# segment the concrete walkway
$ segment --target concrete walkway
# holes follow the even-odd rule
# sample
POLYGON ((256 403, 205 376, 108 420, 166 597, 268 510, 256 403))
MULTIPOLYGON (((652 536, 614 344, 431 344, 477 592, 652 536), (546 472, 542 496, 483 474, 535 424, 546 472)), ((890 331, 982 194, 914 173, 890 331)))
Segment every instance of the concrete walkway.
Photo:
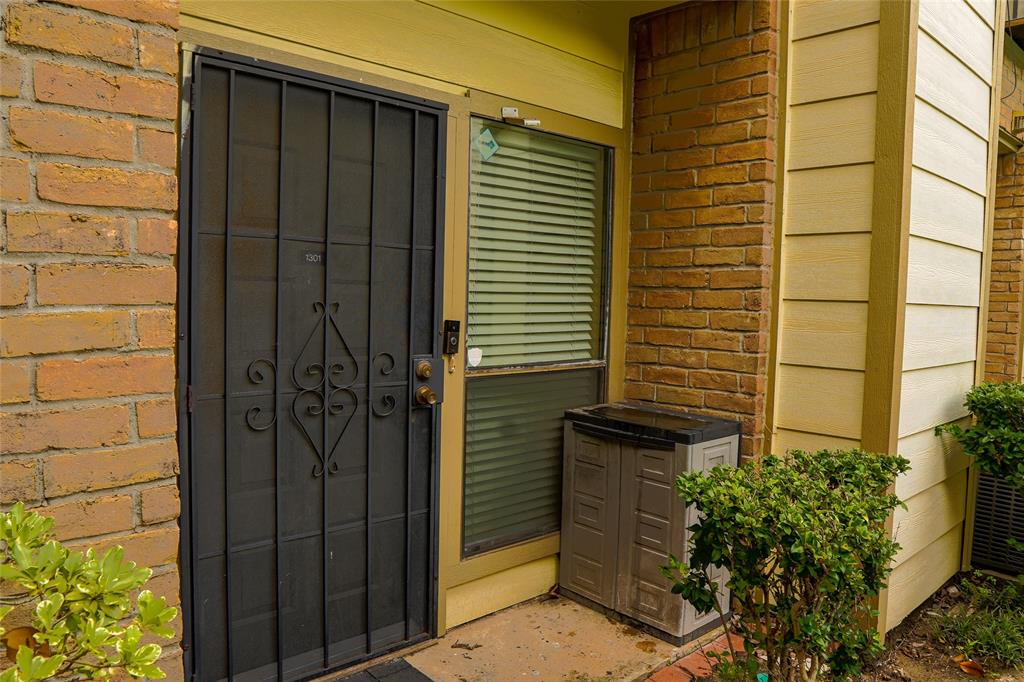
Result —
POLYGON ((513 682, 521 680, 551 682, 630 682, 642 680, 696 648, 696 642, 678 648, 613 620, 564 598, 548 597, 518 605, 451 630, 434 645, 407 657, 407 661, 435 682, 513 682))

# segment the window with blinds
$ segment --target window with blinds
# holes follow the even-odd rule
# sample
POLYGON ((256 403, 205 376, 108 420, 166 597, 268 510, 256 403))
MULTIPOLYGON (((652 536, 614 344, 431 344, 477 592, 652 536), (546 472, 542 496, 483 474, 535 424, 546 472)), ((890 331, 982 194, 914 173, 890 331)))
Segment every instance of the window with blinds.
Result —
POLYGON ((563 434, 563 416, 566 409, 595 403, 598 399, 599 370, 579 370, 476 377, 467 381, 466 448, 464 503, 464 549, 466 554, 473 554, 523 539, 558 530, 560 525, 563 434))
POLYGON ((604 149, 543 133, 476 119, 473 125, 473 140, 492 139, 496 145, 485 149, 490 154, 486 159, 478 144, 473 144, 470 199, 469 296, 467 347, 480 349, 479 367, 491 367, 591 360, 599 357, 605 203, 604 149))
POLYGON ((606 149, 540 132, 474 118, 472 129, 467 357, 463 554, 471 555, 558 530, 560 521, 564 410, 599 402, 603 394, 603 353, 602 344, 606 221, 606 149))

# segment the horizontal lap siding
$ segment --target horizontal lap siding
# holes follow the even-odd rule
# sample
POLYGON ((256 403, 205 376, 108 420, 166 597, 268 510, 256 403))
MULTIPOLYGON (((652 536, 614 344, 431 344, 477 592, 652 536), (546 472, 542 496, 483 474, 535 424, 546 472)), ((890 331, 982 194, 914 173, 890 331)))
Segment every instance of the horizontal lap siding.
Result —
POLYGON ((965 417, 964 394, 974 384, 976 371, 978 315, 981 304, 985 203, 987 189, 994 4, 991 0, 923 1, 920 6, 915 107, 905 333, 898 450, 911 461, 913 470, 898 481, 897 492, 908 506, 897 513, 893 523, 896 540, 902 545, 890 583, 887 628, 893 627, 959 568, 967 503, 967 460, 948 438, 934 436, 934 426, 965 417))
POLYGON ((872 204, 878 56, 878 2, 835 0, 799 0, 792 4, 789 39, 789 80, 785 187, 780 266, 778 365, 775 378, 775 427, 771 449, 778 453, 792 448, 851 447, 859 445, 862 414, 872 204))

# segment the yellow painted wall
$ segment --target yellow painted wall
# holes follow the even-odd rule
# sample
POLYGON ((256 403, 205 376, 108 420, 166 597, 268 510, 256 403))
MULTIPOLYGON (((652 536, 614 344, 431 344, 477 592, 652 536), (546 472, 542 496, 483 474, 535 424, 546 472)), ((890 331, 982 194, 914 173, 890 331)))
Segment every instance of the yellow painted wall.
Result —
POLYGON ((472 89, 500 95, 617 127, 623 126, 623 71, 626 63, 628 17, 670 3, 656 2, 590 4, 573 0, 538 3, 393 0, 375 2, 298 0, 262 0, 258 2, 238 2, 234 0, 185 0, 181 1, 182 27, 214 33, 245 32, 274 39, 301 49, 311 48, 329 53, 351 67, 456 92, 472 89))
POLYGON ((909 507, 894 518, 895 539, 903 546, 892 578, 887 625, 893 627, 958 569, 967 508, 968 462, 947 439, 934 436, 934 427, 966 415, 962 397, 976 381, 978 350, 978 322, 982 301, 986 219, 986 197, 989 186, 989 141, 992 135, 991 86, 995 72, 993 66, 995 0, 924 0, 920 3, 917 48, 906 307, 906 325, 900 397, 899 451, 911 460, 913 472, 897 482, 897 491, 909 507))
POLYGON ((793 448, 848 447, 860 444, 864 380, 875 136, 879 10, 878 1, 844 0, 797 0, 789 4, 788 56, 782 218, 777 246, 781 250, 779 266, 777 365, 775 372, 774 429, 770 448, 777 453, 793 448))
MULTIPOLYGON (((657 0, 586 2, 571 0, 539 3, 414 0, 366 2, 182 0, 181 41, 191 45, 215 48, 445 102, 449 105, 445 237, 444 318, 461 320, 465 330, 470 115, 499 118, 502 105, 519 106, 526 115, 540 117, 544 130, 598 143, 615 149, 613 226, 611 340, 608 360, 609 396, 621 397, 624 352, 629 160, 627 42, 629 17, 676 3, 657 0)), ((460 357, 453 373, 446 374, 442 427, 440 498, 439 631, 545 592, 557 581, 558 534, 462 560, 461 547, 464 371, 460 357)))

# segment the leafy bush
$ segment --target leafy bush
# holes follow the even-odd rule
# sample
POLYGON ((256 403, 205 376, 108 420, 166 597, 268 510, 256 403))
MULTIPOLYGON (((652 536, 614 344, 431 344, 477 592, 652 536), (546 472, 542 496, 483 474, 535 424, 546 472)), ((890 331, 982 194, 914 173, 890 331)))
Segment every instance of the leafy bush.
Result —
POLYGON ((738 618, 736 628, 744 640, 746 656, 731 665, 751 673, 757 670, 756 649, 765 653, 771 679, 790 682, 815 680, 827 666, 835 680, 855 676, 866 658, 880 650, 879 636, 865 626, 875 614, 871 601, 885 585, 892 560, 899 548, 886 531, 885 520, 900 501, 890 491, 898 475, 909 470, 909 462, 900 456, 871 454, 855 450, 792 451, 785 457, 771 455, 736 468, 718 467, 707 473, 681 475, 675 484, 682 499, 700 512, 703 521, 691 528, 689 563, 673 558, 665 573, 675 581, 673 589, 701 612, 720 611, 716 585, 710 578, 711 567, 726 567, 738 618))
MULTIPOLYGON (((143 634, 151 634, 170 639, 175 634, 169 624, 177 615, 177 610, 167 606, 164 598, 142 590, 133 602, 129 596, 149 580, 153 572, 124 559, 121 547, 110 549, 99 558, 91 548, 85 552, 70 551, 51 537, 53 520, 25 510, 19 502, 7 513, 0 514, 0 580, 20 586, 24 592, 16 599, 36 603, 33 616, 34 644, 19 646, 14 666, 0 673, 0 682, 30 682, 67 674, 103 679, 121 671, 135 678, 164 678, 164 674, 156 664, 162 652, 160 645, 142 643, 143 634)), ((0 605, 0 622, 15 607, 0 605)), ((7 604, 11 601, 10 589, 5 589, 7 604)))
POLYGON ((976 386, 967 393, 965 405, 974 418, 974 424, 965 430, 956 424, 949 424, 938 427, 936 432, 946 432, 955 436, 962 446, 965 454, 975 458, 980 468, 987 473, 1004 479, 1011 485, 1024 493, 1024 384, 1013 382, 986 382, 976 386))
POLYGON ((1018 577, 1016 581, 1002 580, 976 572, 972 579, 965 579, 961 585, 965 598, 965 603, 942 615, 938 625, 939 634, 942 639, 968 657, 987 663, 993 662, 1010 667, 1024 667, 1024 576, 1018 577))

